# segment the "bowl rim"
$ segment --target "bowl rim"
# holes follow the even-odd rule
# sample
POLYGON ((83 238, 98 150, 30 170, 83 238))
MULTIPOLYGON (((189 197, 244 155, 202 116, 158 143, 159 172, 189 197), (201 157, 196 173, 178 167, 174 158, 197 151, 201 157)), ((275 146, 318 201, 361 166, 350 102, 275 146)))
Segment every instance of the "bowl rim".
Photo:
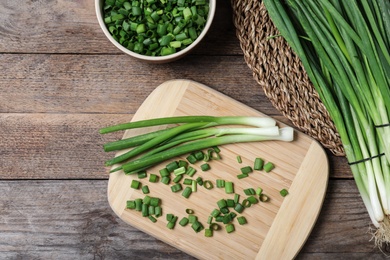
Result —
POLYGON ((206 24, 201 33, 196 40, 184 49, 172 54, 164 56, 149 56, 136 53, 126 48, 114 39, 108 30, 106 26, 102 17, 103 14, 102 9, 102 4, 104 0, 95 0, 95 11, 99 25, 105 35, 109 40, 113 44, 119 49, 123 52, 129 55, 141 60, 154 61, 158 61, 173 60, 178 58, 184 54, 192 50, 204 37, 207 33, 210 28, 215 15, 216 7, 216 0, 209 0, 210 9, 208 15, 206 24))

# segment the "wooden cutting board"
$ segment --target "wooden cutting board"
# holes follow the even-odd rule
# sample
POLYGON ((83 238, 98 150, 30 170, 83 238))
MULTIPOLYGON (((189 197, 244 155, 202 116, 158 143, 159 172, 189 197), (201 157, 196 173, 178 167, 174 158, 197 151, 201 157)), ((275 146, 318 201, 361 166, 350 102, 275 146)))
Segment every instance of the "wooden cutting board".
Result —
MULTIPOLYGON (((161 198, 164 215, 155 223, 144 217, 138 211, 125 209, 126 200, 145 197, 141 191, 130 188, 132 179, 138 179, 136 175, 125 175, 122 171, 110 174, 108 185, 108 200, 114 212, 125 222, 199 259, 291 259, 295 257, 307 239, 318 217, 326 192, 329 168, 326 153, 318 143, 307 135, 296 131, 294 142, 271 141, 220 146, 222 160, 210 162, 211 170, 202 172, 198 164, 194 166, 199 170, 193 178, 200 176, 215 183, 216 179, 233 180, 235 192, 241 195, 241 201, 245 196, 243 189, 261 187, 270 198, 269 202, 255 204, 245 210, 241 215, 245 216, 248 222, 246 225, 240 225, 235 221, 235 232, 229 234, 223 229, 218 231, 210 238, 205 237, 203 232, 195 233, 190 225, 183 227, 177 223, 173 231, 167 228, 165 214, 172 213, 180 218, 187 216, 186 209, 191 207, 203 225, 207 227, 207 219, 213 209, 217 207, 216 202, 222 198, 234 198, 219 187, 209 190, 199 186, 197 192, 191 194, 190 199, 185 199, 180 193, 172 193, 169 186, 162 183, 150 183, 147 178, 141 180, 142 185, 148 185, 152 196, 161 198), (252 166, 256 156, 275 163, 275 169, 269 173, 261 171, 251 173, 249 177, 240 180, 236 177, 240 172, 240 168, 248 165, 252 166), (283 198, 278 192, 284 188, 289 191, 289 195, 283 198), (242 164, 237 163, 237 155, 242 156, 242 164)), ((134 116, 131 121, 169 116, 197 115, 232 116, 267 116, 208 87, 193 81, 185 80, 172 80, 164 83, 157 87, 144 102, 134 116)), ((145 130, 136 129, 126 131, 123 138, 146 132, 145 130)), ((148 170, 148 173, 155 173, 169 162, 148 170)), ((154 127, 149 130, 162 129, 154 127)))

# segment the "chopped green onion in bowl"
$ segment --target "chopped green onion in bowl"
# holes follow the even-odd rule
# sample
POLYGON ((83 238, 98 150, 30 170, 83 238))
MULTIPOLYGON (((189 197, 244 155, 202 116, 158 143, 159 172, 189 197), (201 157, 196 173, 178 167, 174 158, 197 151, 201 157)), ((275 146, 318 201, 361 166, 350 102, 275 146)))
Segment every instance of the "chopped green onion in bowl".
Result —
POLYGON ((142 1, 136 0, 95 0, 96 13, 99 24, 106 36, 117 48, 135 58, 146 61, 156 63, 162 63, 176 60, 182 57, 192 50, 204 37, 211 25, 215 12, 216 4, 216 0, 169 0, 171 1, 159 0, 142 1))

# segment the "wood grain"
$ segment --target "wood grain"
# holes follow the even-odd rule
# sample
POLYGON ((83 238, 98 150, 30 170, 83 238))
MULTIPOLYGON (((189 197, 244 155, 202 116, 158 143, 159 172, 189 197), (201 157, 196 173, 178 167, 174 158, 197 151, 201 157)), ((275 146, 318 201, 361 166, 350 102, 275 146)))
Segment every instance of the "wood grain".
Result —
POLYGON ((236 56, 221 57, 205 56, 188 57, 168 65, 155 65, 147 64, 119 55, 85 55, 81 60, 79 55, 30 54, 22 55, 0 54, 0 94, 0 112, 9 113, 134 113, 147 96, 159 85, 168 80, 182 78, 193 80, 207 85, 233 98, 268 114, 280 114, 270 103, 256 83, 242 57, 236 56))
MULTIPOLYGON (((121 54, 122 58, 125 58, 118 49, 112 45, 104 35, 98 24, 95 13, 94 1, 90 0, 70 1, 63 0, 55 1, 29 1, 16 0, 12 1, 0 1, 0 53, 72 53, 89 54, 93 53, 108 54, 121 54)), ((210 29, 210 33, 205 38, 192 55, 240 55, 242 52, 235 37, 235 32, 232 20, 232 13, 230 5, 222 0, 218 0, 217 5, 215 21, 210 29)))
MULTIPOLYGON (((195 80, 211 87, 259 111, 270 115, 285 123, 290 123, 274 109, 252 77, 251 71, 245 63, 233 25, 230 1, 217 0, 216 21, 204 42, 189 56, 182 60, 161 66, 147 65, 133 60, 116 50, 103 35, 95 18, 93 0, 70 1, 66 0, 29 1, 0 1, 0 231, 0 259, 194 259, 180 251, 128 225, 115 216, 108 204, 106 196, 108 175, 102 163, 109 155, 100 151, 100 142, 116 138, 122 135, 99 136, 96 131, 102 126, 131 119, 138 107, 156 86, 167 80, 181 78, 195 80)), ((374 247, 367 232, 369 220, 353 181, 345 158, 335 157, 328 153, 330 162, 330 183, 321 214, 308 240, 296 259, 386 259, 380 251, 374 247)))
MULTIPOLYGON (((194 259, 184 253, 136 229, 125 223, 116 216, 109 207, 106 197, 107 180, 43 180, 39 181, 0 181, 0 204, 2 210, 0 220, 0 256, 4 259, 120 259, 194 259)), ((373 247, 369 241, 371 236, 367 233, 369 218, 362 203, 355 198, 359 196, 354 183, 350 180, 331 180, 328 189, 320 219, 315 226, 309 239, 297 257, 299 259, 386 259, 383 254, 373 247)))

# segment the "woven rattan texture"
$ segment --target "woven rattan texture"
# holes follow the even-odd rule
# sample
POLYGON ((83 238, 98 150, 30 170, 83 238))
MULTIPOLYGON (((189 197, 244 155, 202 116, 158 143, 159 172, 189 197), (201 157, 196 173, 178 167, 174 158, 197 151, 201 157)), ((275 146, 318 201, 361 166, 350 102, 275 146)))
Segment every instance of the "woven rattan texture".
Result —
POLYGON ((292 122, 295 127, 312 137, 318 141, 335 155, 340 156, 344 156, 344 151, 339 136, 331 119, 326 109, 320 100, 318 95, 311 83, 299 59, 290 48, 283 37, 277 37, 279 33, 270 19, 264 6, 260 0, 231 0, 233 11, 233 19, 239 41, 244 54, 245 61, 253 73, 253 76, 261 87, 273 106, 292 122))

